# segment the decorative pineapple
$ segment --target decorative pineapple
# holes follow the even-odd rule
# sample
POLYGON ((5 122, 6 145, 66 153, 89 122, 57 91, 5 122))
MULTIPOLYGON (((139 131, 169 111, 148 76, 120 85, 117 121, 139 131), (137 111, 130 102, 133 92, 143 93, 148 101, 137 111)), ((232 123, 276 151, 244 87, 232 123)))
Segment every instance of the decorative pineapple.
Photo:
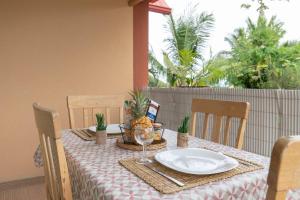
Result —
POLYGON ((130 123, 131 129, 132 130, 130 134, 133 141, 135 142, 134 135, 134 131, 137 129, 143 129, 152 128, 152 124, 150 119, 149 118, 145 116, 148 105, 148 99, 139 91, 134 91, 130 93, 130 95, 132 98, 130 105, 132 118, 133 118, 130 123))
POLYGON ((141 125, 143 129, 144 128, 148 128, 153 126, 152 125, 151 120, 147 117, 145 116, 148 105, 148 99, 139 91, 134 91, 131 93, 130 94, 132 98, 131 109, 133 119, 131 121, 131 127, 133 128, 137 126, 137 125, 141 125))

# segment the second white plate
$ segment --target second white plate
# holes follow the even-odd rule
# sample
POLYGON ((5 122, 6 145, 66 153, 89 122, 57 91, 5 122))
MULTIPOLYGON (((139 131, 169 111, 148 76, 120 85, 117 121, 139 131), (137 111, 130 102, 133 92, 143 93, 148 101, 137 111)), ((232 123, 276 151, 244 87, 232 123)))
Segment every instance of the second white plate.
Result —
POLYGON ((178 149, 161 152, 156 154, 155 158, 158 162, 167 167, 180 172, 191 174, 202 175, 215 174, 228 171, 238 166, 239 165, 238 161, 221 153, 199 148, 186 148, 184 149, 178 149))
MULTIPOLYGON (((121 133, 120 129, 119 124, 108 124, 106 130, 107 134, 117 134, 121 133)), ((96 132, 96 126, 91 126, 87 129, 93 132, 96 132)))

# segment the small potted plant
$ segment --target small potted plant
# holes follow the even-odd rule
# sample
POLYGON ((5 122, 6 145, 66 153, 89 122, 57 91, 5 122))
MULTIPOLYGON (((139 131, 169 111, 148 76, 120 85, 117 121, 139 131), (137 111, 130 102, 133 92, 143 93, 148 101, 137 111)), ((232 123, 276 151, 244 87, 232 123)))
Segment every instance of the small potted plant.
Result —
POLYGON ((182 120, 181 124, 178 129, 177 140, 177 146, 180 147, 184 147, 182 148, 188 147, 188 130, 189 120, 189 116, 187 116, 182 120))
POLYGON ((106 142, 107 135, 106 130, 106 126, 104 120, 105 122, 104 115, 100 113, 97 113, 96 116, 97 123, 96 128, 96 144, 105 144, 106 142))

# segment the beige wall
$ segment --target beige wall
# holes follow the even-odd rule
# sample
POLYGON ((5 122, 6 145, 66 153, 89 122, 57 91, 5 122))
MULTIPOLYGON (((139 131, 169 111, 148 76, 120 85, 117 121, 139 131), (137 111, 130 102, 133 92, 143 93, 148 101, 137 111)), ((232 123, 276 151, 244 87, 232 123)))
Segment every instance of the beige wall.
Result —
POLYGON ((68 122, 66 104, 66 95, 93 94, 123 94, 132 88, 133 81, 132 62, 132 8, 127 6, 127 0, 0 0, 0 120, 0 182, 26 178, 42 175, 42 169, 37 169, 33 163, 33 154, 38 143, 38 138, 34 123, 33 114, 31 105, 35 101, 55 109, 61 113, 63 126, 67 128, 68 122))

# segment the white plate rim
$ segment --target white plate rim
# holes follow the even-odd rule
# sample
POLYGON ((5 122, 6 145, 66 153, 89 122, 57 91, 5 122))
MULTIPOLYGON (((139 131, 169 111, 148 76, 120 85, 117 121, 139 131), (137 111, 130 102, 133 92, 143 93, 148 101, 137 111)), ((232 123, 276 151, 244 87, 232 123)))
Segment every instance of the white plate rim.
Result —
MULTIPOLYGON (((88 130, 95 133, 96 131, 96 125, 88 127, 88 130)), ((114 134, 121 134, 121 130, 117 131, 119 132, 109 132, 107 133, 111 135, 114 134)), ((119 126, 119 124, 118 124, 110 124, 108 125, 119 126)))
POLYGON ((187 174, 202 175, 207 175, 216 174, 229 171, 239 166, 239 162, 235 159, 225 155, 223 153, 201 148, 186 148, 182 149, 174 149, 160 152, 155 155, 155 160, 159 162, 161 164, 176 171, 182 172, 187 174), (160 155, 167 152, 178 151, 186 151, 189 150, 195 150, 204 151, 216 154, 217 155, 225 157, 223 158, 231 160, 233 165, 223 170, 221 170, 218 168, 210 172, 204 172, 206 173, 200 172, 193 172, 182 169, 179 169, 174 166, 175 165, 170 165, 169 163, 164 161, 165 160, 160 159, 160 155))

